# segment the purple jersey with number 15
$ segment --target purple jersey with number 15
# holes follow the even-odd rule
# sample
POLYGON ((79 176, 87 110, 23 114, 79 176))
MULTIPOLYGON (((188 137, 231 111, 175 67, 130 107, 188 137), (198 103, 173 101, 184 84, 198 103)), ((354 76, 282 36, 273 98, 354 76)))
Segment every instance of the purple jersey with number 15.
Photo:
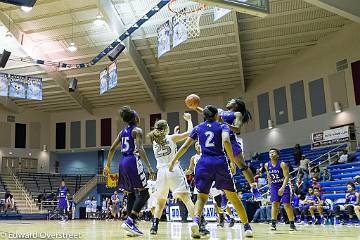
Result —
POLYGON ((132 134, 132 132, 134 128, 134 126, 128 126, 121 131, 121 151, 123 155, 134 155, 135 147, 134 140, 132 134))

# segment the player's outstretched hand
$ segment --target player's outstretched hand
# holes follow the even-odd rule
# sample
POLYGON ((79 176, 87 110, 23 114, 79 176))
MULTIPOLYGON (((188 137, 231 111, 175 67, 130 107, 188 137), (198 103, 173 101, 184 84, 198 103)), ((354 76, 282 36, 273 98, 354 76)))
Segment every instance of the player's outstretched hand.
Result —
POLYGON ((105 166, 103 171, 103 175, 106 177, 108 177, 108 176, 110 172, 110 170, 108 166, 105 166))
POLYGON ((156 180, 156 174, 152 169, 149 171, 150 177, 150 179, 154 181, 156 180))
POLYGON ((183 117, 185 121, 190 121, 192 118, 190 113, 184 113, 183 117))
POLYGON ((284 190, 284 188, 280 188, 278 191, 278 195, 281 196, 283 196, 285 188, 284 190))
POLYGON ((174 134, 179 134, 180 132, 180 127, 179 126, 175 126, 174 130, 174 134))
POLYGON ((176 162, 172 161, 169 166, 169 171, 172 172, 173 172, 173 170, 175 163, 176 162))

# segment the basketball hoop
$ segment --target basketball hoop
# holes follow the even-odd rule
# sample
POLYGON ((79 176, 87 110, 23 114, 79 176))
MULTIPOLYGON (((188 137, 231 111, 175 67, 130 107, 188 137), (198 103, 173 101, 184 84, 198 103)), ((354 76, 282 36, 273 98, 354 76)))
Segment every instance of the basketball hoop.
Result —
POLYGON ((193 2, 186 0, 171 0, 168 5, 169 10, 174 16, 178 21, 186 26, 188 33, 188 38, 195 38, 200 36, 200 20, 201 16, 203 13, 206 6, 205 4, 201 3, 193 2))

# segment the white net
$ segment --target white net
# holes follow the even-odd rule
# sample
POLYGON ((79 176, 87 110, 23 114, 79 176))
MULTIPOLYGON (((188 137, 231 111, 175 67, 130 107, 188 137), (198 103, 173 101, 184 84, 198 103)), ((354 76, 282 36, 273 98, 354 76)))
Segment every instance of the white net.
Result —
POLYGON ((193 2, 186 0, 172 0, 169 4, 169 9, 174 15, 177 21, 185 26, 187 30, 188 38, 195 38, 200 36, 200 19, 204 11, 205 7, 205 5, 201 3, 193 2))

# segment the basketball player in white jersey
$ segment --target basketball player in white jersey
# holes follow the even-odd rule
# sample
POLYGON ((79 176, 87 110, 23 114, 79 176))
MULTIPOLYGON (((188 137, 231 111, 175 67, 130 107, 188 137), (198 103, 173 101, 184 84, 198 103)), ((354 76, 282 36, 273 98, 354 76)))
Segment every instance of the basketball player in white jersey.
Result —
POLYGON ((160 120, 155 123, 154 130, 149 133, 149 136, 153 144, 153 149, 155 157, 157 161, 157 180, 156 191, 154 195, 157 199, 153 223, 150 233, 153 234, 157 234, 158 226, 163 210, 165 206, 169 191, 171 191, 175 198, 179 198, 186 206, 191 217, 193 217, 194 211, 194 204, 191 199, 190 190, 184 173, 179 164, 176 165, 173 172, 169 172, 169 166, 177 151, 177 147, 176 143, 185 140, 190 134, 193 128, 193 124, 191 120, 191 115, 188 113, 184 113, 184 118, 187 122, 188 128, 186 132, 180 134, 176 133, 172 135, 169 135, 169 126, 165 120, 160 120))

